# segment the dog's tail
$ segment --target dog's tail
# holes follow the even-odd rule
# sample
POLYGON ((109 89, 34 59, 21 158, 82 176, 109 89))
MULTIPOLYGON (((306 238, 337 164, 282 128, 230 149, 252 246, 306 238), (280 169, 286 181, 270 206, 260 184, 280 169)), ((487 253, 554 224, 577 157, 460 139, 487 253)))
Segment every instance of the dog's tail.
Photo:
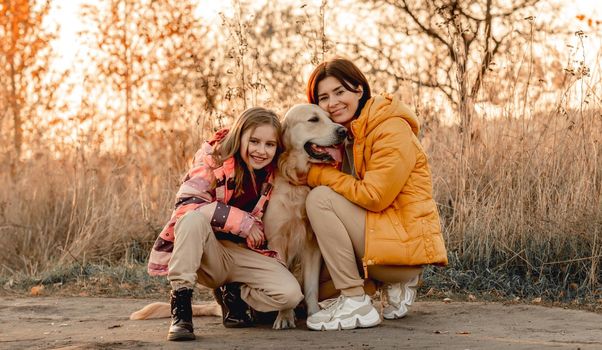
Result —
MULTIPOLYGON (((160 318, 169 318, 171 315, 170 308, 170 304, 163 302, 156 302, 147 305, 141 309, 132 313, 130 316, 130 320, 140 320, 160 318)), ((204 304, 192 305, 193 316, 222 316, 221 307, 215 302, 210 302, 212 303, 204 304)))

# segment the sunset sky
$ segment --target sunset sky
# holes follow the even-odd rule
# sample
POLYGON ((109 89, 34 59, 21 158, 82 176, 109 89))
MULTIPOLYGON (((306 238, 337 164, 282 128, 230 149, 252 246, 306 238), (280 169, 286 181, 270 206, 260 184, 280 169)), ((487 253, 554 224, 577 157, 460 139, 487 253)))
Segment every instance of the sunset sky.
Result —
MULTIPOLYGON (((75 58, 85 56, 86 47, 78 37, 77 33, 83 29, 83 24, 78 15, 80 6, 84 4, 95 4, 102 3, 102 0, 71 0, 69 1, 55 2, 49 20, 56 21, 60 24, 60 32, 59 39, 53 44, 57 57, 53 65, 54 69, 61 71, 66 69, 71 70, 69 79, 76 87, 83 81, 83 68, 75 58)), ((555 45, 560 52, 565 51, 569 46, 574 59, 585 57, 585 65, 590 67, 592 76, 602 76, 602 42, 599 35, 590 35, 583 38, 584 50, 580 49, 579 39, 574 35, 569 35, 569 37, 563 40, 556 39, 555 45)), ((589 33, 592 28, 588 28, 586 21, 577 20, 577 15, 584 15, 595 20, 602 20, 602 6, 598 0, 582 0, 578 1, 554 0, 554 3, 565 3, 561 17, 567 20, 570 24, 568 31, 573 32, 580 30, 589 33)), ((230 0, 216 1, 201 0, 197 10, 197 16, 203 21, 207 21, 218 33, 222 24, 218 13, 223 12, 228 17, 233 16, 234 1, 230 0)), ((63 99, 69 103, 71 111, 77 110, 81 102, 83 90, 76 89, 71 92, 63 95, 63 99)), ((346 16, 339 16, 337 28, 345 27, 344 31, 353 25, 353 12, 346 16)), ((316 14, 322 0, 310 0, 302 2, 309 5, 316 14)), ((253 9, 254 5, 261 6, 264 1, 248 1, 242 0, 241 2, 245 7, 253 9)), ((326 7, 326 21, 328 21, 329 12, 333 14, 334 9, 326 7)), ((545 21, 548 16, 544 14, 539 14, 539 21, 545 21)), ((551 101, 557 99, 556 93, 552 92, 550 96, 551 101)), ((598 33, 602 33, 602 25, 598 25, 596 29, 598 33)), ((60 118, 68 118, 69 113, 61 114, 60 118)), ((575 60, 571 65, 579 65, 575 60)), ((354 0, 343 0, 352 3, 354 0)), ((484 108, 490 108, 485 103, 484 108)), ((578 100, 580 95, 574 96, 578 100)), ((338 10, 344 6, 339 5, 338 10)))
MULTIPOLYGON (((55 43, 55 47, 60 56, 57 62, 57 67, 66 68, 73 64, 73 60, 78 51, 82 49, 82 45, 78 41, 77 34, 82 28, 82 23, 78 15, 78 11, 80 6, 85 3, 98 3, 103 0, 71 0, 69 1, 55 2, 53 10, 51 14, 51 19, 59 22, 61 26, 59 40, 55 43)), ((585 14, 593 18, 602 20, 602 3, 598 0, 579 0, 575 1, 565 0, 566 5, 562 15, 568 19, 574 19, 575 30, 581 29, 587 31, 587 23, 576 20, 576 15, 585 14)), ((219 12, 230 13, 232 9, 232 1, 224 0, 225 1, 201 0, 197 12, 198 16, 205 21, 213 22, 216 26, 220 26, 219 12)), ((319 5, 321 0, 309 0, 304 3, 319 5)), ((261 3, 261 1, 243 1, 241 3, 261 3)), ((595 45, 595 42, 590 43, 595 45)))

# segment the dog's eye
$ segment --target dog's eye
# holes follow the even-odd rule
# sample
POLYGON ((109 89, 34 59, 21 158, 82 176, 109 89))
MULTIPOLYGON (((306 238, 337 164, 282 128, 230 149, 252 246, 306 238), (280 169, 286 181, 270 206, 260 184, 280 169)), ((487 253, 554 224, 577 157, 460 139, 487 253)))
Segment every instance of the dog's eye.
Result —
POLYGON ((319 118, 316 116, 311 117, 308 121, 309 122, 310 122, 314 123, 319 122, 319 118))

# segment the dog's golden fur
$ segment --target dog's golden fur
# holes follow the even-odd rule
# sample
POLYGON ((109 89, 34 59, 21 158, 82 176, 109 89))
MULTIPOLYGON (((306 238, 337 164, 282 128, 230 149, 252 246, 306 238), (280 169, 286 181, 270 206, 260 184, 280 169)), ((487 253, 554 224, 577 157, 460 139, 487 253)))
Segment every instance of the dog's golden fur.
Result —
MULTIPOLYGON (((304 104, 295 106, 286 113, 283 123, 283 138, 285 149, 278 162, 278 169, 271 198, 264 217, 265 234, 270 249, 277 251, 286 263, 289 270, 295 271, 300 263, 301 274, 295 274, 303 288, 308 314, 312 314, 319 311, 318 300, 318 293, 321 256, 316 240, 306 215, 305 200, 310 190, 308 186, 304 185, 311 163, 333 162, 332 155, 339 153, 337 145, 344 141, 346 134, 345 128, 331 121, 327 113, 316 105, 304 104)), ((274 329, 291 328, 295 327, 293 310, 280 311, 274 325, 274 329)))
MULTIPOLYGON (((306 215, 305 200, 310 189, 305 183, 311 163, 320 163, 334 161, 336 145, 342 143, 346 134, 345 128, 331 121, 327 113, 317 106, 309 104, 301 104, 293 107, 286 113, 283 123, 283 138, 286 149, 280 157, 273 191, 263 220, 269 248, 278 252, 291 271, 300 270, 302 274, 295 274, 303 288, 308 314, 319 311, 318 300, 318 292, 321 257, 314 235, 306 215)), ((132 314, 130 319, 146 319, 170 316, 170 308, 168 303, 153 303, 132 314)), ((278 313, 273 329, 295 328, 294 310, 284 310, 278 313)), ((221 316, 221 310, 217 302, 203 305, 193 305, 194 316, 221 316)))

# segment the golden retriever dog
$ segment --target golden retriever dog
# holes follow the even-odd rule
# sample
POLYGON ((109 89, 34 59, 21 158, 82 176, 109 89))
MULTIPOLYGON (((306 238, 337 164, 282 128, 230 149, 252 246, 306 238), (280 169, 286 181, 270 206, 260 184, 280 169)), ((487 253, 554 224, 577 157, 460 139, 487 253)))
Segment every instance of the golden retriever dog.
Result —
MULTIPOLYGON (((347 131, 342 125, 332 122, 326 112, 316 105, 308 104, 301 104, 292 107, 286 114, 283 121, 283 138, 285 150, 279 159, 273 192, 263 219, 265 234, 269 249, 277 251, 292 272, 301 269, 301 274, 295 274, 303 289, 308 315, 319 311, 318 296, 321 255, 313 232, 306 215, 305 201, 310 189, 305 183, 311 163, 332 163, 341 161, 341 154, 339 146, 347 136, 347 131)), ((273 326, 274 329, 295 328, 294 310, 285 310, 279 312, 273 326)))
MULTIPOLYGON (((292 107, 285 115, 283 122, 283 138, 286 149, 280 157, 273 190, 263 220, 268 248, 277 252, 290 270, 301 272, 294 274, 303 288, 308 316, 319 311, 318 299, 321 256, 316 240, 306 215, 305 200, 310 188, 305 184, 307 174, 312 163, 332 163, 341 161, 340 145, 347 135, 347 131, 342 125, 332 122, 327 113, 316 105, 308 104, 300 104, 292 107)), ((130 319, 144 319, 170 317, 170 307, 168 303, 153 303, 131 314, 130 319)), ((295 320, 294 309, 279 312, 273 325, 274 329, 295 328, 295 320)), ((193 305, 193 316, 221 316, 221 309, 217 303, 193 305)))

